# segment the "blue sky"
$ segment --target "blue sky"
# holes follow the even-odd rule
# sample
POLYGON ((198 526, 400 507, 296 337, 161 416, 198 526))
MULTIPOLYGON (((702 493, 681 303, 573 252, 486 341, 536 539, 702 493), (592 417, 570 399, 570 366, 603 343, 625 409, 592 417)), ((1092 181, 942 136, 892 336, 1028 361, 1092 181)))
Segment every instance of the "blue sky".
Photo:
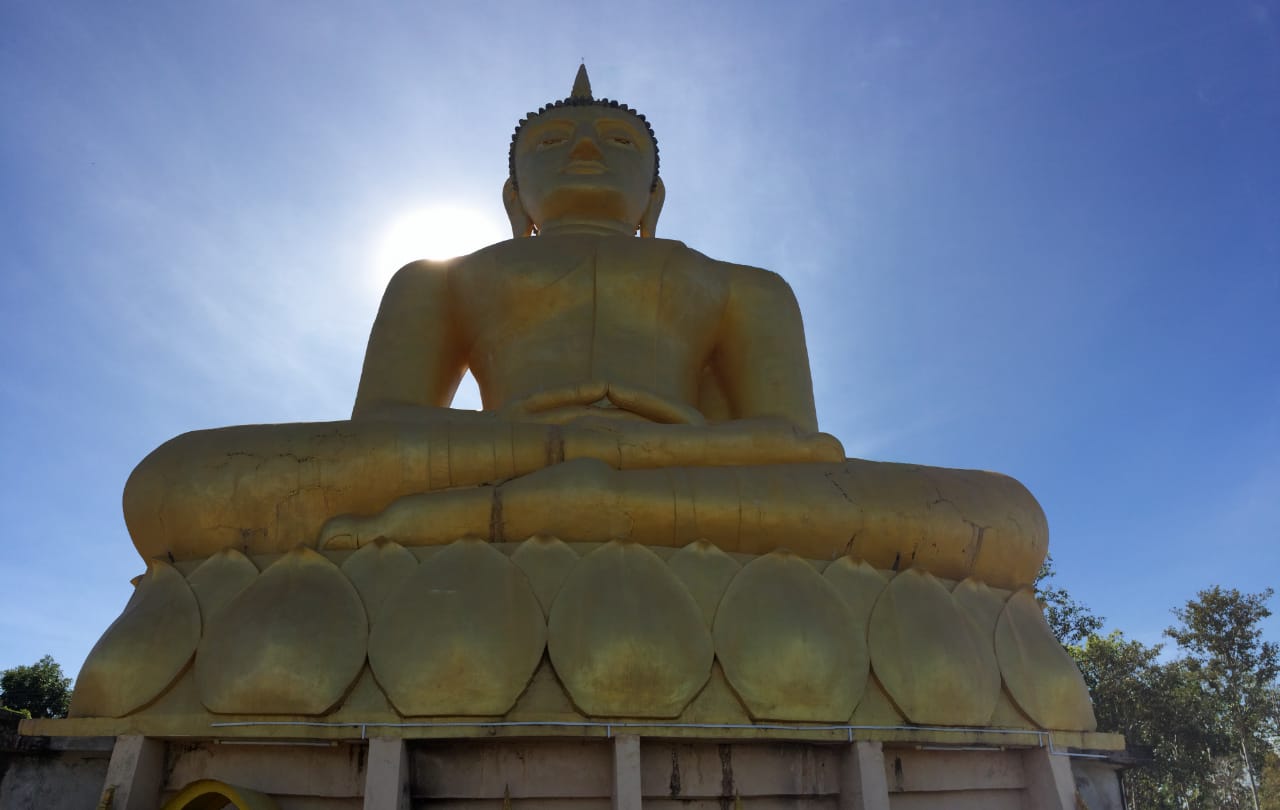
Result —
MULTIPOLYGON (((442 225, 469 250, 505 236, 499 195, 511 129, 525 112, 566 93, 584 57, 597 95, 621 99, 647 114, 659 136, 668 201, 657 231, 719 258, 776 269, 794 285, 805 315, 821 423, 859 457, 1003 471, 1024 481, 1046 508, 1060 583, 1127 634, 1154 644, 1177 606, 1213 583, 1255 592, 1280 581, 1280 2, 964 3, 658 3, 636 8, 603 4, 371 3, 6 3, 0 11, 0 247, 0 310, 7 328, 0 379, 6 586, 0 593, 0 667, 29 663, 48 651, 73 675, 142 570, 121 519, 120 492, 133 465, 178 432, 231 424, 338 419, 348 415, 381 285, 407 256, 403 236, 442 225)), ((1265 630, 1280 641, 1278 617, 1265 630)))

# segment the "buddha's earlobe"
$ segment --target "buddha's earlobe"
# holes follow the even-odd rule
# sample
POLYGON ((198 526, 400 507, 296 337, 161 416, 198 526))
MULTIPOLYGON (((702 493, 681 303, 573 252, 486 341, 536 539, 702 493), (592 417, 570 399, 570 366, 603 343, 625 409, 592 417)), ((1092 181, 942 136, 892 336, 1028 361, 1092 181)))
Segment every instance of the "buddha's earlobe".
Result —
POLYGON ((504 205, 512 230, 513 238, 528 237, 532 235, 534 224, 520 201, 518 192, 512 179, 508 178, 504 185, 502 195, 504 205))
POLYGON ((653 238, 656 231, 656 223, 661 212, 665 199, 665 187, 661 177, 655 179, 654 186, 651 192, 648 206, 641 218, 639 227, 641 238, 653 238))

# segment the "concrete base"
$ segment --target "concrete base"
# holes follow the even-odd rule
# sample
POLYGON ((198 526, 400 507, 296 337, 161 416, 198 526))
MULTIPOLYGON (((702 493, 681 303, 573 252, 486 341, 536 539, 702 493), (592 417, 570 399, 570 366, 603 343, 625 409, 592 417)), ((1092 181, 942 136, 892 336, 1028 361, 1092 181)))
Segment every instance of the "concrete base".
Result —
POLYGON ((46 742, 43 753, 11 759, 0 790, 0 806, 10 809, 100 806, 110 792, 112 808, 157 809, 196 780, 215 780, 229 789, 265 794, 265 810, 456 808, 470 810, 530 808, 709 810, 822 808, 826 810, 1022 810, 1122 810, 1116 765, 1097 757, 1073 757, 1044 748, 980 749, 857 741, 841 744, 782 741, 693 741, 625 734, 604 738, 494 739, 306 741, 118 738, 108 766, 106 745, 74 754, 68 740, 46 742))
POLYGON ((0 808, 19 810, 79 810, 96 807, 106 779, 114 742, 111 737, 22 737, 10 732, 0 732, 0 808))

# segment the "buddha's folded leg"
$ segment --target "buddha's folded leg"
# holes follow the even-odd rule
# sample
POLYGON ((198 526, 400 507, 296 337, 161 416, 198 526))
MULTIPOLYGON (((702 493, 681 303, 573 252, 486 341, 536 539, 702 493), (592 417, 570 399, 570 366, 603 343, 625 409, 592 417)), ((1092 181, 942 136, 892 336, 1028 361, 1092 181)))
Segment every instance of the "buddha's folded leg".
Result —
POLYGON ((405 543, 445 543, 464 535, 486 536, 492 541, 517 541, 536 534, 551 534, 567 541, 623 540, 674 547, 703 538, 728 551, 761 554, 783 547, 808 558, 831 559, 848 553, 886 570, 919 567, 949 579, 975 576, 992 585, 1012 588, 1032 582, 1047 549, 1047 529, 1041 509, 1027 491, 1011 478, 983 472, 850 460, 842 464, 818 464, 617 470, 597 461, 581 460, 558 465, 496 486, 442 491, 402 498, 380 515, 364 521, 343 518, 326 525, 320 544, 345 548, 383 536, 405 543))
POLYGON ((182 434, 153 451, 133 472, 124 491, 124 515, 136 548, 144 558, 172 556, 177 559, 199 558, 230 547, 258 553, 287 550, 299 543, 312 543, 325 519, 337 514, 376 514, 397 498, 415 493, 509 479, 555 462, 547 457, 547 426, 513 423, 339 421, 335 422, 240 426, 182 434))
POLYGON ((712 428, 641 424, 622 429, 607 423, 566 426, 504 421, 471 412, 456 412, 456 418, 253 425, 192 432, 166 442, 138 465, 125 488, 124 515, 136 547, 143 557, 200 558, 229 547, 256 553, 284 551, 299 543, 312 543, 325 520, 341 514, 375 515, 403 496, 505 481, 573 459, 600 459, 619 468, 825 460, 840 452, 838 441, 821 434, 802 434, 784 425, 741 423, 712 428))

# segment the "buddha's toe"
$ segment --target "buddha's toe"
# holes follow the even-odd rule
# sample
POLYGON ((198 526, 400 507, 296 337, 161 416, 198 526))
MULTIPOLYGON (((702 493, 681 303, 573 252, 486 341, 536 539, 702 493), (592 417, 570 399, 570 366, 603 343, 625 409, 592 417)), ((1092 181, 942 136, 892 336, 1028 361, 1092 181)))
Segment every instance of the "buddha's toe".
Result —
POLYGON ((317 545, 320 550, 350 550, 358 548, 370 539, 365 536, 368 531, 361 531, 369 521, 350 515, 341 515, 327 520, 320 532, 317 545))

